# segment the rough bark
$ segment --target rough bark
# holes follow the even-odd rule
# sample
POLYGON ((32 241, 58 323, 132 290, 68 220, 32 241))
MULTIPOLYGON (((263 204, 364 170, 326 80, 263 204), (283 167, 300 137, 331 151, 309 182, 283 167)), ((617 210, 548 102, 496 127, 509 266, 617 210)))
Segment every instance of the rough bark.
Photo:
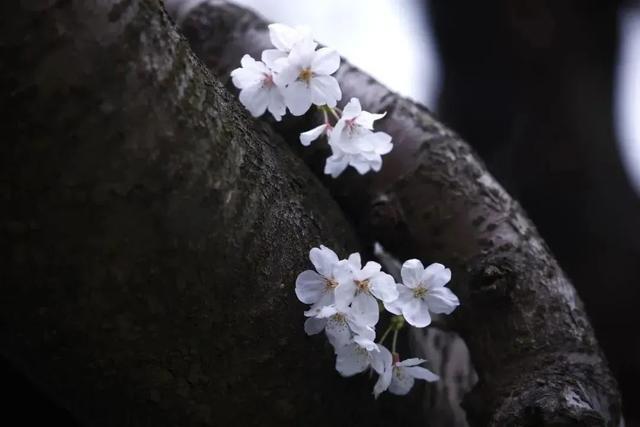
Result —
POLYGON ((333 355, 325 339, 304 336, 302 307, 293 294, 295 275, 308 267, 308 249, 321 243, 334 247, 343 256, 359 247, 354 234, 326 190, 271 130, 248 117, 238 104, 195 58, 156 0, 110 1, 4 1, 0 7, 0 77, 3 142, 0 146, 0 223, 2 227, 0 266, 0 353, 85 425, 107 426, 248 425, 282 424, 326 425, 337 421, 346 424, 416 423, 420 414, 411 411, 412 399, 373 401, 366 378, 344 380, 332 370, 333 355))
POLYGON ((598 338, 620 383, 627 423, 632 416, 640 425, 640 408, 635 403, 635 390, 640 380, 640 335, 630 332, 630 326, 640 324, 640 312, 634 308, 640 296, 640 240, 628 237, 640 235, 640 200, 624 170, 620 149, 614 133, 614 88, 619 28, 620 2, 532 0, 522 4, 507 0, 488 3, 433 2, 430 9, 444 71, 444 78, 439 109, 442 118, 466 138, 486 161, 489 169, 523 205, 576 287, 586 306, 598 338), (463 3, 466 13, 459 13, 463 3))
MULTIPOLYGON (((581 302, 573 287, 520 207, 495 180, 467 144, 433 117, 426 108, 396 95, 348 63, 344 62, 337 74, 346 100, 357 95, 367 111, 388 111, 379 128, 394 136, 395 150, 385 157, 382 172, 365 178, 349 173, 336 180, 322 178, 365 240, 378 241, 399 258, 417 257, 427 261, 440 260, 452 266, 454 273, 453 287, 461 297, 461 306, 454 317, 456 327, 468 344, 481 381, 464 400, 469 422, 475 425, 617 425, 621 422, 620 401, 615 381, 599 348, 581 302)), ((179 22, 195 51, 221 78, 225 78, 245 52, 257 57, 269 43, 264 21, 251 12, 221 1, 211 1, 177 13, 179 22)), ((289 120, 276 128, 293 145, 297 145, 297 134, 319 122, 310 115, 301 119, 289 120)), ((327 147, 317 147, 305 156, 312 168, 320 174, 327 147)))

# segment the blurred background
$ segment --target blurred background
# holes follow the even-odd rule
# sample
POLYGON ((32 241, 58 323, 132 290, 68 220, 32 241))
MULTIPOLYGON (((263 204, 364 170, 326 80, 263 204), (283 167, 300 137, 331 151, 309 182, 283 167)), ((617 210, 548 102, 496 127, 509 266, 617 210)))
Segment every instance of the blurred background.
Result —
POLYGON ((235 0, 271 20, 292 25, 309 24, 317 40, 338 50, 343 56, 397 92, 424 103, 474 147, 500 182, 522 203, 579 291, 623 392, 627 425, 640 425, 640 407, 635 404, 635 389, 640 381, 640 311, 635 305, 640 299, 640 25, 640 1, 538 0, 471 2, 466 1, 368 0, 305 2, 293 0, 235 0))

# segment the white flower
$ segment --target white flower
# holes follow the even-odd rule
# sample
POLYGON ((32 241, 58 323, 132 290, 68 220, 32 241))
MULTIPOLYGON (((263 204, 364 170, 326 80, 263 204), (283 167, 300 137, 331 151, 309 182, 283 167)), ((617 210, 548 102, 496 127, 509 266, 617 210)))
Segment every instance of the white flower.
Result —
POLYGON ((311 30, 305 26, 290 27, 283 24, 276 23, 268 25, 271 42, 277 49, 267 49, 262 52, 262 59, 266 65, 273 68, 278 60, 287 57, 287 55, 296 44, 304 40, 312 41, 311 30))
POLYGON ((305 146, 309 146, 309 145, 323 134, 329 132, 330 126, 326 123, 309 130, 300 134, 300 140, 301 144, 305 146))
POLYGON ((347 377, 363 372, 370 367, 379 374, 383 373, 386 354, 388 350, 382 346, 371 342, 364 346, 354 342, 346 346, 340 348, 336 350, 336 369, 342 376, 347 377))
POLYGON ((312 104, 335 107, 337 102, 342 96, 337 80, 330 76, 338 69, 340 62, 340 57, 335 50, 328 48, 315 49, 317 44, 309 39, 303 39, 294 44, 287 58, 282 58, 275 61, 275 69, 277 73, 274 77, 275 83, 284 89, 284 93, 286 105, 294 116, 298 116, 304 114, 312 104))
POLYGON ((380 264, 370 261, 362 268, 360 254, 354 253, 349 256, 347 263, 340 264, 335 270, 335 275, 340 285, 336 288, 335 297, 340 304, 346 305, 350 304, 356 316, 365 324, 377 324, 379 317, 379 310, 376 298, 386 302, 391 302, 399 296, 393 277, 381 271, 380 264))
POLYGON ((373 132, 373 125, 374 121, 384 117, 385 113, 381 114, 373 114, 362 110, 360 103, 357 98, 352 98, 345 107, 341 117, 332 131, 329 139, 329 143, 332 149, 332 155, 327 160, 325 167, 325 173, 337 177, 349 165, 353 166, 360 174, 366 174, 369 170, 380 171, 382 164, 382 155, 389 153, 392 149, 391 136, 383 132, 373 132))
POLYGON ((310 27, 302 26, 291 27, 283 24, 273 23, 268 26, 269 30, 270 39, 273 45, 279 50, 286 53, 290 52, 296 44, 304 40, 312 40, 312 37, 310 27))
POLYGON ((338 285, 338 281, 335 279, 334 272, 335 267, 340 264, 336 253, 321 244, 320 248, 313 248, 310 250, 309 257, 316 270, 306 270, 299 274, 296 280, 295 289, 296 295, 301 302, 312 305, 310 312, 318 313, 323 307, 333 305, 335 300, 334 293, 335 289, 338 285))
POLYGON ((395 314, 402 314, 410 325, 420 328, 428 326, 431 322, 431 317, 429 312, 449 314, 460 304, 456 295, 444 286, 451 280, 451 271, 441 264, 435 263, 430 265, 425 269, 422 263, 416 259, 412 259, 405 262, 402 267, 401 272, 403 284, 397 284, 399 296, 397 300, 390 302, 385 302, 386 309, 395 314))
POLYGON ((254 60, 250 55, 244 55, 241 60, 241 67, 236 69, 231 72, 232 81, 235 86, 241 90, 239 97, 240 101, 250 112, 255 118, 261 115, 268 109, 275 119, 279 122, 286 111, 284 100, 281 89, 276 86, 274 82, 274 74, 263 62, 254 60))
POLYGON ((417 365, 426 361, 418 358, 411 358, 394 364, 391 383, 388 390, 392 393, 398 395, 404 395, 408 393, 414 385, 415 379, 421 379, 431 383, 439 380, 439 376, 428 369, 414 365, 417 365))
MULTIPOLYGON (((309 335, 317 334, 324 330, 330 342, 336 351, 340 348, 350 344, 355 341, 365 348, 370 348, 375 338, 375 331, 372 325, 364 324, 353 312, 351 308, 345 306, 341 307, 334 305, 323 307, 312 317, 308 318, 305 322, 304 327, 305 332, 309 335)), ((308 315, 314 313, 305 312, 308 315)))
POLYGON ((393 368, 393 358, 391 352, 383 346, 379 344, 379 348, 381 353, 380 358, 382 362, 382 370, 378 372, 379 376, 373 390, 374 398, 378 398, 381 393, 388 389, 392 380, 393 368))
POLYGON ((374 388, 374 394, 376 398, 379 394, 388 389, 390 393, 398 395, 405 395, 410 391, 414 384, 416 379, 421 379, 431 383, 438 380, 439 376, 427 369, 416 365, 425 362, 425 360, 417 358, 408 359, 401 362, 396 361, 389 365, 389 359, 385 358, 385 363, 384 368, 374 388))
POLYGON ((362 176, 370 170, 377 172, 382 168, 382 157, 377 153, 367 152, 352 154, 342 152, 339 148, 332 146, 332 155, 328 157, 325 166, 324 173, 335 178, 341 174, 345 170, 347 166, 352 165, 362 176))

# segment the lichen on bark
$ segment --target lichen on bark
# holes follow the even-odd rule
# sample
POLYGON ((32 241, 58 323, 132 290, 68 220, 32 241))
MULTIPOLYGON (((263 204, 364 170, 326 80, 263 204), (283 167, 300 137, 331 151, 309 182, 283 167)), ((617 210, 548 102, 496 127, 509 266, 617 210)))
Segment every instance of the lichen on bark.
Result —
POLYGON ((351 228, 328 193, 271 129, 251 119, 192 53, 156 0, 82 2, 63 0, 45 2, 3 2, 0 8, 0 84, 4 116, 0 149, 0 221, 3 231, 0 267, 0 352, 84 424, 109 426, 263 424, 268 423, 324 425, 339 416, 346 422, 383 423, 392 419, 412 424, 410 412, 404 418, 396 401, 374 403, 362 381, 343 380, 332 370, 333 354, 323 340, 304 336, 302 306, 295 298, 293 284, 297 273, 309 267, 308 249, 322 243, 334 248, 342 257, 360 247, 351 228), (366 407, 366 411, 345 410, 366 407))

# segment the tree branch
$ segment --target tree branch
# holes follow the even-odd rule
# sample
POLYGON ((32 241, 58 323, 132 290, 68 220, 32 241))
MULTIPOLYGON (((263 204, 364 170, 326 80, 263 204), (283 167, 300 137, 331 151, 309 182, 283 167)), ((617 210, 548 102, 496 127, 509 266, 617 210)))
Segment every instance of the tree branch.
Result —
MULTIPOLYGON (((621 420, 620 400, 617 387, 595 338, 582 304, 573 287, 520 207, 495 180, 467 144, 433 117, 427 108, 395 94, 345 61, 338 72, 345 101, 356 95, 369 112, 389 111, 379 127, 393 136, 396 148, 384 158, 383 172, 363 178, 352 172, 336 180, 322 178, 363 237, 378 241, 400 258, 416 257, 430 261, 442 261, 452 266, 454 273, 453 286, 463 302, 455 317, 456 326, 468 344, 481 380, 463 402, 473 425, 618 425, 621 420)), ((226 78, 245 52, 259 58, 261 50, 270 46, 265 22, 253 13, 223 1, 210 1, 178 12, 178 20, 193 49, 222 80, 226 78)), ((311 115, 275 127, 292 145, 298 146, 298 134, 320 122, 311 115)), ((319 176, 327 148, 317 148, 302 154, 319 176)))

